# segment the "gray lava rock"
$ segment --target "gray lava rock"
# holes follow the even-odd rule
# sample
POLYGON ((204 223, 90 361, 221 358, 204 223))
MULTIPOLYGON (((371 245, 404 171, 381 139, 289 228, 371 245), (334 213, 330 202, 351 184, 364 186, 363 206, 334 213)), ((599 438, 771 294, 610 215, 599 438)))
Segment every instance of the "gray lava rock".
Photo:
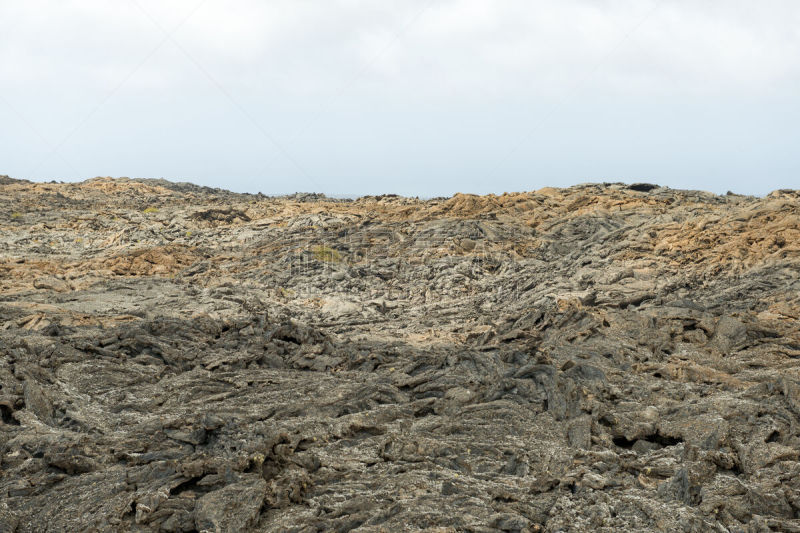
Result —
POLYGON ((98 178, 81 183, 34 183, 0 177, 0 201, 15 208, 0 216, 0 532, 81 531, 189 532, 194 531, 521 531, 797 531, 800 522, 800 192, 780 190, 763 198, 676 190, 645 184, 599 184, 490 196, 464 195, 424 200, 388 195, 345 200, 307 193, 277 198, 154 180, 98 178))
POLYGON ((255 525, 262 507, 266 493, 266 483, 263 479, 255 477, 234 483, 208 493, 201 497, 197 502, 195 508, 195 524, 198 531, 218 533, 233 533, 247 530, 255 525))

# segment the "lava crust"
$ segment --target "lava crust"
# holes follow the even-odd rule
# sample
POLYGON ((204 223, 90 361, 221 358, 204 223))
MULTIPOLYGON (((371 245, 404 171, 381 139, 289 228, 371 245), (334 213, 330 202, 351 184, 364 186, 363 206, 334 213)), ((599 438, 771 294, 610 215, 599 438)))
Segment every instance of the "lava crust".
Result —
POLYGON ((270 198, 165 181, 99 178, 76 184, 34 183, 2 177, 0 181, 0 474, 0 531, 26 533, 53 531, 218 532, 416 531, 528 532, 547 531, 800 531, 800 191, 778 190, 762 198, 675 190, 648 184, 595 184, 495 196, 458 195, 424 201, 391 195, 344 200, 309 193, 270 198))

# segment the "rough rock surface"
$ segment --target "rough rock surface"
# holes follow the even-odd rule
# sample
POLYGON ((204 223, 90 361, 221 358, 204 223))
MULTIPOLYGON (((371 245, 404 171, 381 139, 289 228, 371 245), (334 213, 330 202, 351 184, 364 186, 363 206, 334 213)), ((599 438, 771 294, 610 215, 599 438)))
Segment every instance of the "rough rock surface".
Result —
POLYGON ((273 198, 156 180, 96 179, 79 184, 31 183, 0 178, 0 499, 0 532, 92 531, 474 531, 800 531, 800 191, 776 191, 763 198, 673 190, 647 185, 601 184, 486 197, 463 195, 426 201, 390 196, 335 201, 315 194, 273 198))

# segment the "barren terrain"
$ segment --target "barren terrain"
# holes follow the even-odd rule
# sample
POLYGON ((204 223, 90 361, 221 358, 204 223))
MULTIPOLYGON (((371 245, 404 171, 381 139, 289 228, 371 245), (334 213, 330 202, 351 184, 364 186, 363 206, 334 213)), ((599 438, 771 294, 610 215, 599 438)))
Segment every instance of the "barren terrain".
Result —
POLYGON ((0 179, 0 532, 111 531, 229 532, 406 531, 534 532, 539 531, 800 531, 800 191, 776 191, 762 198, 675 190, 647 185, 601 184, 492 196, 463 195, 427 200, 387 196, 335 201, 317 194, 270 198, 157 180, 95 179, 74 185, 0 179))

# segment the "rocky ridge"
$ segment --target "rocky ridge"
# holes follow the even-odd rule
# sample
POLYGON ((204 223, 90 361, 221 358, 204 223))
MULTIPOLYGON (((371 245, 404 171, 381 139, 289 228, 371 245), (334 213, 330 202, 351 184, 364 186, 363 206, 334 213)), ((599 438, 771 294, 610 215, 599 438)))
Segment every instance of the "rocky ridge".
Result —
POLYGON ((96 178, 79 184, 33 183, 0 179, 0 442, 0 532, 75 531, 418 531, 800 531, 800 191, 778 190, 762 198, 675 190, 644 184, 596 184, 494 196, 463 195, 429 200, 384 196, 335 201, 318 194, 271 198, 158 180, 96 178))

